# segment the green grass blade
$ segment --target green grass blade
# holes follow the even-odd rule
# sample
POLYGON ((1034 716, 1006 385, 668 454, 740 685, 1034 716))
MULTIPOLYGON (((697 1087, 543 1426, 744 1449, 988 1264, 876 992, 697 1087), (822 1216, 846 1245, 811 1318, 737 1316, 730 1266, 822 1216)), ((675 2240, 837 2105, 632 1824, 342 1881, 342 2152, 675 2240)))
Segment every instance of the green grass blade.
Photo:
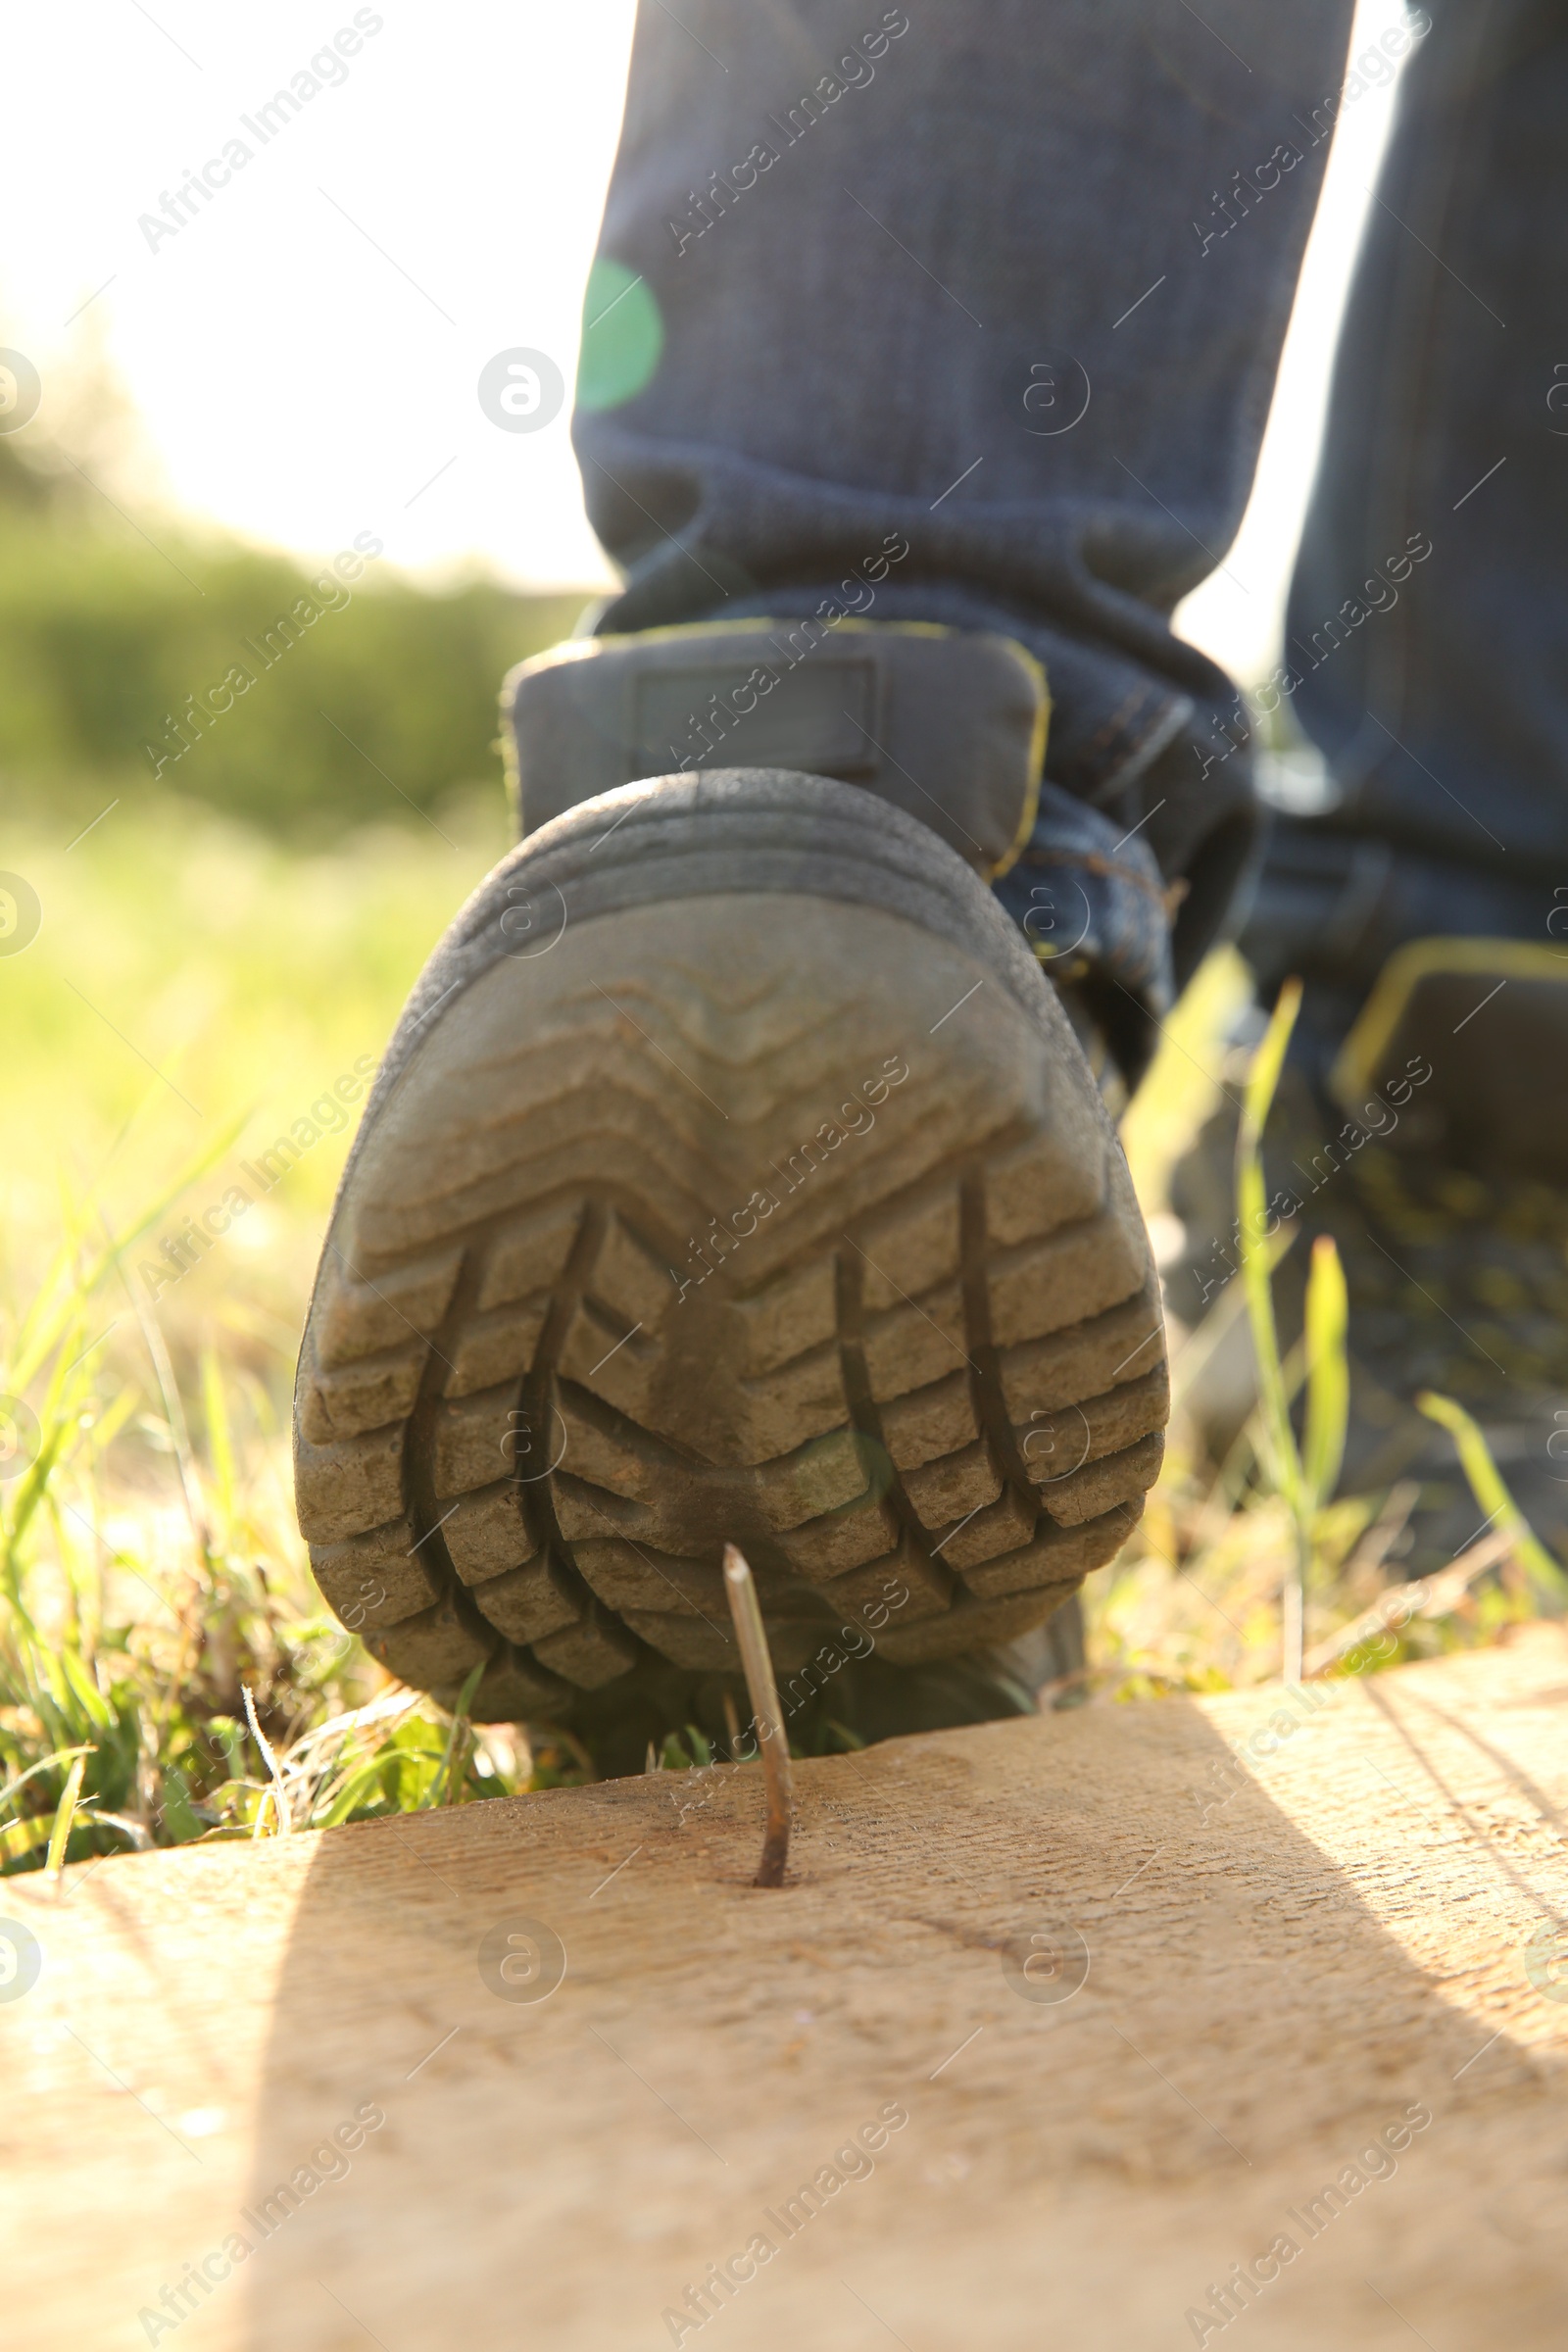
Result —
POLYGON ((46 1862, 46 1870, 57 1875, 62 1868, 74 1820, 87 1761, 86 1755, 78 1755, 72 1767, 55 1818, 49 1840, 46 1862))
POLYGON ((1518 1558, 1541 1592, 1556 1599, 1568 1598, 1568 1576, 1542 1544, 1518 1507, 1492 1455, 1483 1433, 1468 1412, 1453 1399, 1433 1392, 1425 1392, 1415 1399, 1422 1414, 1449 1431, 1478 1505, 1487 1513, 1489 1524, 1497 1524, 1511 1534, 1518 1558))
POLYGON ((1270 1271, 1267 1192, 1261 1152, 1263 1134, 1300 1001, 1300 983, 1292 979, 1283 987, 1248 1080, 1236 1148, 1236 1192, 1241 1270, 1257 1364, 1264 1464, 1276 1491, 1297 1510, 1301 1500, 1301 1466, 1289 1412, 1275 1318, 1270 1271))
POLYGON ((115 1722, 114 1714, 81 1655, 74 1647, 60 1648, 57 1654, 64 1684, 75 1699, 76 1709, 84 1719, 83 1729, 89 1725, 101 1732, 112 1732, 115 1722))
POLYGON ((79 1757, 84 1758, 93 1752, 91 1744, 59 1749, 39 1759, 6 1784, 0 1790, 0 1806, 10 1802, 27 1782, 56 1765, 79 1757))
POLYGON ((0 1827, 0 1867, 24 1858, 50 1838, 55 1816, 48 1814, 41 1814, 0 1827))
POLYGON ((1349 1408, 1349 1381, 1347 1344, 1348 1307, 1346 1279, 1333 1238, 1321 1234, 1313 1242, 1305 1299, 1306 1399, 1302 1459, 1306 1508, 1316 1512, 1332 1499, 1344 1458, 1349 1408))
POLYGON ((370 1801, 374 1792, 384 1793, 382 1783, 383 1755, 378 1751, 373 1757, 354 1768, 335 1789, 312 1820, 311 1826, 318 1829, 340 1826, 363 1805, 370 1801))
POLYGON ((466 1743, 468 1710, 479 1681, 488 1663, 488 1658, 480 1658, 465 1682, 459 1696, 444 1753, 427 1800, 431 1807, 453 1801, 449 1783, 460 1738, 466 1743))

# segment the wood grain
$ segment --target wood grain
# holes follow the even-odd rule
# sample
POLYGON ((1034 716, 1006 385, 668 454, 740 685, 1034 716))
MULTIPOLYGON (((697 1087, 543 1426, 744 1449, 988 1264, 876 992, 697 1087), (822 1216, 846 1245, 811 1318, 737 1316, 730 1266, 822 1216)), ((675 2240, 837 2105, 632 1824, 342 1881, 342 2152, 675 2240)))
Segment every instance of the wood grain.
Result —
POLYGON ((1227 2337, 1262 2350, 1521 2352, 1562 2343, 1568 2227, 1568 2006, 1532 1983, 1524 1955, 1568 1910, 1568 1637, 1543 1628, 1502 1649, 1312 1690, 1294 1717, 1278 1693, 1088 1708, 800 1765, 790 1886, 756 1889, 762 1790, 756 1767, 634 1780, 314 1836, 112 1861, 0 1889, 0 1909, 45 1948, 37 1984, 2 2006, 5 2342, 32 2352, 97 2352, 178 2336, 182 2352, 471 2352, 702 2344, 737 2352, 1165 2347, 1227 2337), (499 1998, 480 1975, 481 1942, 538 1921, 564 1950, 565 1978, 545 2000, 499 1998), (269 2233, 257 2209, 361 2109, 385 2118, 269 2233), (1224 2328, 1188 2316, 1284 2232, 1298 2251, 1224 2328), (777 2249, 699 2326, 663 2316, 759 2234, 777 2249), (160 2295, 239 2232, 251 2248, 173 2327, 157 2323, 160 2295), (788 2234, 784 2206, 843 2151, 842 2181, 788 2234), (1352 2166, 1365 2180, 1312 2233, 1309 2202, 1352 2166), (1398 2154, 1358 2165, 1362 2150, 1405 2118, 1398 2154))

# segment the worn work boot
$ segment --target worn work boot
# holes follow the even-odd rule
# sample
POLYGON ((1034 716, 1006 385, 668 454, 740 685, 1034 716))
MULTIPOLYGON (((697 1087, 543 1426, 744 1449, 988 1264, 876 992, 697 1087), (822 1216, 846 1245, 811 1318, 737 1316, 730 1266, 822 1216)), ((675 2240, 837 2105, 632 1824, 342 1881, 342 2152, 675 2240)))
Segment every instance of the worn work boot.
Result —
MULTIPOLYGON (((1287 833, 1242 944, 1269 1000, 1289 966, 1305 972, 1306 992, 1263 1148, 1269 1200, 1299 1237, 1276 1274, 1284 1344, 1298 1338, 1310 1236, 1331 1233, 1345 1263, 1350 1305, 1351 1417, 1342 1492, 1368 1494, 1408 1479, 1418 1495, 1394 1564, 1411 1576, 1441 1568, 1479 1531, 1482 1518, 1447 1437, 1414 1406, 1425 1389, 1454 1396, 1477 1418, 1517 1502, 1551 1548, 1568 1550, 1568 944, 1553 941, 1564 919, 1550 883, 1502 887, 1408 854, 1397 862, 1371 848, 1313 836, 1308 851, 1287 833), (1455 915, 1538 929, 1536 938, 1423 928, 1455 915)), ((1166 1279, 1172 1314, 1192 1326, 1216 1309, 1237 1264, 1234 1197, 1235 1105, 1213 1118, 1174 1174, 1171 1203, 1186 1226, 1185 1250, 1166 1279)), ((1240 1318, 1185 1399, 1216 1458, 1229 1447, 1256 1397, 1244 1317, 1240 1318)))
POLYGON ((296 1498, 320 1590, 391 1672, 451 1703, 481 1663, 471 1714, 564 1725, 612 1772, 640 1768, 648 1740, 687 1722, 715 1735, 744 1690, 720 1574, 721 1545, 737 1542, 755 1572, 793 1740, 807 1747, 1028 1707, 1027 1638, 1127 1539, 1160 1460, 1168 1398, 1159 1295, 1128 1171, 1083 1045, 1109 965, 1133 1062, 1162 1003, 1158 873, 1089 843, 1084 887, 1065 888, 1074 825, 1111 829, 1072 804, 1056 851, 1039 812, 1046 698, 1037 665, 1004 638, 869 623, 821 645, 760 622, 573 643, 514 673, 507 697, 523 839, 469 899, 423 972, 388 1050, 339 1192, 308 1319, 296 1390, 296 1498), (1017 921, 987 885, 1011 866, 1017 921), (1042 963, 1062 961, 1072 1016, 1042 963))

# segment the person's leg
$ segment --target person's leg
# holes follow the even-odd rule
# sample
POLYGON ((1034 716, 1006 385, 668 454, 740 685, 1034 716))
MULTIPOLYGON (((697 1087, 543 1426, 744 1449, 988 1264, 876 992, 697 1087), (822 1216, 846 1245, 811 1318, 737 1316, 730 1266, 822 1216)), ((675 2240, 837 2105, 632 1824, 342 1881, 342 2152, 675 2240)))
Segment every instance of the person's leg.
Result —
POLYGON ((1168 629, 1168 612, 1220 559, 1246 504, 1325 152, 1311 117, 1340 100, 1349 0, 1220 0, 1196 12, 1176 0, 927 0, 907 11, 853 0, 682 0, 640 10, 623 133, 590 299, 576 434, 591 517, 629 579, 600 624, 616 632, 710 615, 805 610, 898 531, 910 549, 877 592, 871 612, 1007 629, 1045 663, 1053 702, 1046 775, 1148 839, 1166 878, 1189 885, 1177 925, 1177 976, 1185 976, 1218 924, 1249 834, 1247 765, 1229 681, 1168 629))
POLYGON ((1496 934, 1547 945, 1555 889, 1568 875, 1568 673, 1562 659, 1561 547, 1568 532, 1568 271, 1560 226, 1568 180, 1568 10, 1561 0, 1433 0, 1434 29, 1410 58, 1342 338, 1325 445, 1290 600, 1285 662, 1297 718, 1327 760, 1333 806, 1323 816, 1279 824, 1247 945, 1266 984, 1300 969, 1354 1007, 1397 946, 1432 934, 1496 934))
MULTIPOLYGON (((1271 1189, 1294 1201, 1304 1228, 1334 1234, 1349 1279, 1354 1408, 1348 1478, 1363 1493, 1405 1475, 1419 1481, 1410 1564, 1441 1567, 1481 1517, 1446 1436, 1412 1408, 1425 1388, 1458 1396, 1481 1421, 1520 1501, 1552 1543, 1566 1531, 1560 1405, 1568 1388, 1568 710, 1559 550, 1568 528, 1568 369, 1560 220, 1568 174, 1568 10, 1561 0, 1431 0, 1432 26, 1411 55, 1341 340, 1324 449, 1295 578, 1277 690, 1323 757, 1322 808, 1279 815, 1241 944, 1267 1003, 1291 973, 1307 984, 1270 1141, 1271 1189)), ((1189 1258, 1171 1288, 1180 1314, 1199 1313, 1230 1263, 1232 1118, 1225 1116, 1178 1172, 1175 1197, 1189 1227, 1189 1258)), ((1218 1380, 1208 1403, 1211 1434, 1220 1445, 1247 1407, 1248 1385, 1218 1380)), ((1280 1277, 1298 1286, 1307 1254, 1303 1237, 1280 1277)))
POLYGON ((577 430, 595 524, 630 576, 594 638, 521 666, 508 697, 524 840, 476 893, 426 969, 387 1056, 342 1187, 300 1365, 296 1489, 319 1582, 392 1670, 486 1715, 538 1714, 574 1726, 609 1769, 632 1769, 667 1726, 721 1727, 735 1662, 718 1564, 725 1540, 748 1551, 797 1724, 818 1742, 1025 1707, 1045 1663, 1012 1650, 1127 1540, 1158 1466, 1168 1396, 1158 1292, 1126 1164, 1064 1006, 1168 1001, 1167 908, 1179 902, 1177 975, 1214 933, 1252 831, 1242 724, 1219 670, 1170 634, 1170 608, 1216 561, 1244 507, 1322 158, 1292 122, 1339 85, 1349 1, 1173 0, 919 0, 912 11, 658 0, 644 11, 585 339, 577 430), (1088 910, 1071 965, 1034 923, 1037 892, 1068 871, 1088 910))

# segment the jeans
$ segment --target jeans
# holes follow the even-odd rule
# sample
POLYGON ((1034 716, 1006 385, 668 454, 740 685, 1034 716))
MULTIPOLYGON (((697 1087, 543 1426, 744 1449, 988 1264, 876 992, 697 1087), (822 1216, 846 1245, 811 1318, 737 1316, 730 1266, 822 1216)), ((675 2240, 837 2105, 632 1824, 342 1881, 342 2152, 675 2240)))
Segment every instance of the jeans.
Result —
POLYGON ((1568 881, 1568 675, 1553 569, 1568 532, 1568 266, 1559 229, 1568 172, 1568 6, 1553 0, 1436 0, 1350 61, 1347 0, 644 0, 587 321, 575 435, 591 520, 626 579, 597 624, 617 631, 721 614, 809 611, 894 530, 910 552, 875 593, 871 615, 1004 629, 1038 655, 1054 695, 1047 779, 1145 840, 1175 891, 1178 981, 1253 889, 1245 944, 1262 975, 1312 964, 1359 988, 1410 928, 1544 934, 1556 881, 1568 881), (1337 359, 1328 433, 1295 577, 1282 663, 1257 697, 1269 716, 1288 709, 1327 761, 1328 807, 1277 820, 1260 874, 1248 710, 1223 671, 1170 630, 1173 606, 1219 563, 1245 509, 1334 119, 1403 54, 1406 81, 1337 359))

